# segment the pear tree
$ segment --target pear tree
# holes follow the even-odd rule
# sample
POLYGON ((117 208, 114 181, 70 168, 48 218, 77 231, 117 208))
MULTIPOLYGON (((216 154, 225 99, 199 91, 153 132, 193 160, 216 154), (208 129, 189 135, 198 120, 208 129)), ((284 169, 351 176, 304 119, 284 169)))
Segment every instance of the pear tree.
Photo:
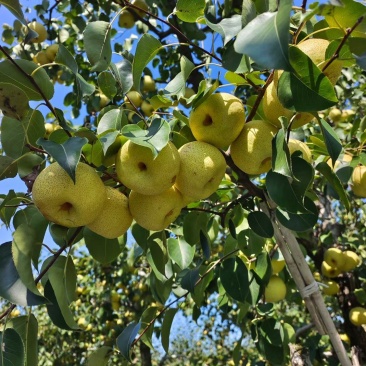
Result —
POLYGON ((0 0, 2 28, 0 47, 0 218, 3 224, 0 233, 11 233, 11 240, 0 241, 0 365, 160 365, 216 363, 226 365, 361 365, 366 363, 366 155, 363 150, 366 139, 365 93, 366 65, 366 7, 361 1, 341 0, 327 2, 246 0, 189 0, 39 1, 0 0), (195 344, 181 336, 177 322, 179 316, 197 327, 195 344), (14 190, 15 181, 22 184, 23 190, 14 190))

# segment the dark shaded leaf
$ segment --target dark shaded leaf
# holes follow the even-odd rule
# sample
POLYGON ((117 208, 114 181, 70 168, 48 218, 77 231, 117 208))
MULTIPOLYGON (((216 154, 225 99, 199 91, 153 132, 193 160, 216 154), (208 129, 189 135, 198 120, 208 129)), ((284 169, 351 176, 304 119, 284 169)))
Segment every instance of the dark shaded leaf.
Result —
POLYGON ((141 326, 141 324, 139 323, 133 322, 129 324, 117 338, 116 342, 118 348, 122 355, 127 361, 131 362, 130 352, 132 344, 138 333, 141 326))

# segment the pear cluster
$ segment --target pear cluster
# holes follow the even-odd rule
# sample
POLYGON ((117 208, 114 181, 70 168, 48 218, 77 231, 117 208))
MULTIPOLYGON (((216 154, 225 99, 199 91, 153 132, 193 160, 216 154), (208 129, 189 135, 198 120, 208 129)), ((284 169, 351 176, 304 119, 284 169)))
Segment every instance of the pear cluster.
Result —
POLYGON ((59 46, 58 44, 52 44, 45 49, 40 51, 33 57, 33 61, 41 65, 45 65, 46 64, 51 63, 55 60, 57 52, 58 52, 59 46))
MULTIPOLYGON (((338 248, 330 248, 325 251, 324 255, 324 259, 321 265, 321 271, 323 276, 330 278, 334 278, 343 273, 351 271, 361 264, 361 258, 354 252, 349 250, 343 251, 338 248)), ((334 288, 336 287, 331 284, 334 288)))

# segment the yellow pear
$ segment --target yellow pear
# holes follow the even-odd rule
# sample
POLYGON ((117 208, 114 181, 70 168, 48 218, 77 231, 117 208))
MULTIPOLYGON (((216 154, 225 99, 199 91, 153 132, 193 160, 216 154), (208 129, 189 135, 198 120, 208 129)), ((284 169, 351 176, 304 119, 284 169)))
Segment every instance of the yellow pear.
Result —
POLYGON ((46 40, 47 38, 47 32, 45 27, 40 23, 36 21, 34 21, 30 23, 29 22, 28 27, 38 33, 38 35, 37 37, 32 39, 31 42, 34 43, 40 43, 46 40))
POLYGON ((282 258, 272 258, 271 260, 272 274, 277 274, 281 272, 285 267, 286 264, 284 259, 282 258))
POLYGON ((352 179, 353 185, 350 186, 352 190, 355 195, 364 198, 366 198, 366 166, 360 165, 354 168, 352 175, 352 179))
POLYGON ((300 151, 302 154, 302 158, 311 164, 312 162, 312 154, 309 148, 305 142, 299 140, 293 139, 290 138, 288 142, 289 151, 291 156, 295 151, 300 151))
MULTIPOLYGON (((289 121, 294 114, 294 112, 283 107, 278 98, 277 90, 279 77, 280 77, 283 71, 275 71, 273 80, 267 88, 263 97, 263 110, 267 120, 271 123, 278 127, 281 127, 280 121, 277 119, 281 116, 285 116, 289 121)), ((311 38, 313 39, 308 39, 296 45, 304 53, 318 66, 320 70, 324 67, 328 60, 325 60, 326 50, 330 42, 326 40, 311 38)), ((335 85, 341 73, 343 62, 336 60, 331 63, 331 65, 323 72, 329 79, 332 84, 335 85)), ((314 118, 312 114, 304 112, 296 114, 291 126, 293 130, 308 123, 314 118)))
POLYGON ((135 19, 132 13, 127 10, 123 10, 120 14, 119 16, 118 25, 122 28, 126 28, 128 29, 133 27, 135 23, 135 19))
POLYGON ((142 90, 146 92, 152 92, 156 90, 156 87, 154 79, 149 75, 144 75, 142 82, 142 90))
POLYGON ((129 197, 129 205, 130 211, 134 219, 139 225, 148 230, 159 231, 164 229, 170 225, 179 215, 183 206, 182 197, 179 191, 173 187, 172 187, 161 193, 156 195, 145 195, 132 190, 131 191, 129 197))
POLYGON ((345 257, 342 252, 343 251, 338 248, 330 248, 325 251, 324 256, 324 260, 327 264, 331 266, 340 269, 341 271, 346 261, 345 257))
POLYGON ((119 180, 127 187, 142 194, 149 195, 154 195, 159 194, 165 191, 175 183, 180 167, 180 157, 178 151, 172 142, 169 142, 159 153, 155 159, 152 151, 147 147, 136 144, 129 139, 121 148, 117 154, 116 159, 116 170, 119 180))
POLYGON ((245 122, 245 115, 243 103, 240 99, 228 93, 217 93, 211 95, 195 109, 191 113, 189 119, 189 125, 196 140, 206 142, 221 149, 225 149, 237 138, 243 127, 245 122))
POLYGON ((242 131, 236 140, 232 144, 230 150, 233 161, 241 170, 250 175, 256 175, 268 172, 271 168, 272 152, 272 140, 278 130, 278 129, 270 124, 260 120, 255 120, 246 123, 242 131))
POLYGON ((206 198, 216 191, 225 173, 226 167, 226 163, 225 159, 219 150, 214 146, 204 142, 198 141, 194 141, 183 145, 178 151, 181 159, 181 166, 175 184, 176 188, 181 192, 183 196, 188 197, 193 201, 206 198))
POLYGON ((321 265, 321 269, 322 275, 329 278, 333 278, 338 276, 341 272, 341 271, 339 268, 331 266, 327 262, 323 261, 321 265))
POLYGON ((324 280, 324 284, 328 287, 322 287, 323 293, 326 295, 332 296, 337 294, 339 291, 339 286, 337 282, 329 280, 325 281, 324 280))
POLYGON ((47 64, 51 62, 47 56, 47 55, 45 51, 40 51, 34 56, 33 61, 41 65, 43 65, 47 64))
POLYGON ((340 334, 339 335, 342 341, 348 344, 349 344, 351 343, 350 339, 348 335, 344 333, 340 334))
POLYGON ((86 164, 80 162, 77 166, 76 171, 76 179, 75 184, 65 170, 57 163, 53 163, 46 168, 39 174, 34 183, 32 191, 33 199, 35 205, 46 219, 57 224, 68 227, 75 227, 87 225, 96 219, 105 204, 106 194, 105 187, 99 176, 94 169, 86 164))
POLYGON ((269 281, 269 282, 265 288, 265 294, 264 292, 265 301, 275 303, 280 301, 284 299, 287 291, 286 286, 284 282, 281 278, 276 275, 272 275, 269 281))
POLYGON ((343 272, 347 272, 351 271, 361 264, 362 262, 361 258, 358 255, 358 254, 352 251, 348 250, 347 250, 343 252, 343 256, 345 257, 345 262, 342 268, 342 269, 343 272))
POLYGON ((128 198, 118 190, 111 187, 106 187, 106 201, 98 216, 94 221, 87 225, 88 228, 99 235, 109 239, 118 238, 126 232, 131 225, 133 219, 128 206, 128 198))
POLYGON ((57 44, 53 44, 49 46, 48 46, 46 50, 45 51, 47 57, 52 63, 55 60, 57 53, 59 49, 59 45, 57 44))
POLYGON ((351 309, 349 313, 349 318, 352 324, 356 325, 354 326, 359 326, 365 324, 366 324, 366 308, 362 307, 355 307, 351 309))
POLYGON ((337 122, 341 121, 342 117, 342 112, 337 108, 332 108, 329 112, 329 114, 328 115, 331 120, 336 123, 337 122))

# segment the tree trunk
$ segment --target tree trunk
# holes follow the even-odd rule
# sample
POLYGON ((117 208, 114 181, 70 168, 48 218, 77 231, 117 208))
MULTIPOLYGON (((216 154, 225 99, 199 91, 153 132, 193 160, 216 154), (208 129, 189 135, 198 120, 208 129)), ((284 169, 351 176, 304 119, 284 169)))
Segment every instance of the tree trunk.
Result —
POLYGON ((150 348, 142 342, 140 342, 140 347, 139 345, 141 360, 141 366, 152 366, 152 364, 150 348))

